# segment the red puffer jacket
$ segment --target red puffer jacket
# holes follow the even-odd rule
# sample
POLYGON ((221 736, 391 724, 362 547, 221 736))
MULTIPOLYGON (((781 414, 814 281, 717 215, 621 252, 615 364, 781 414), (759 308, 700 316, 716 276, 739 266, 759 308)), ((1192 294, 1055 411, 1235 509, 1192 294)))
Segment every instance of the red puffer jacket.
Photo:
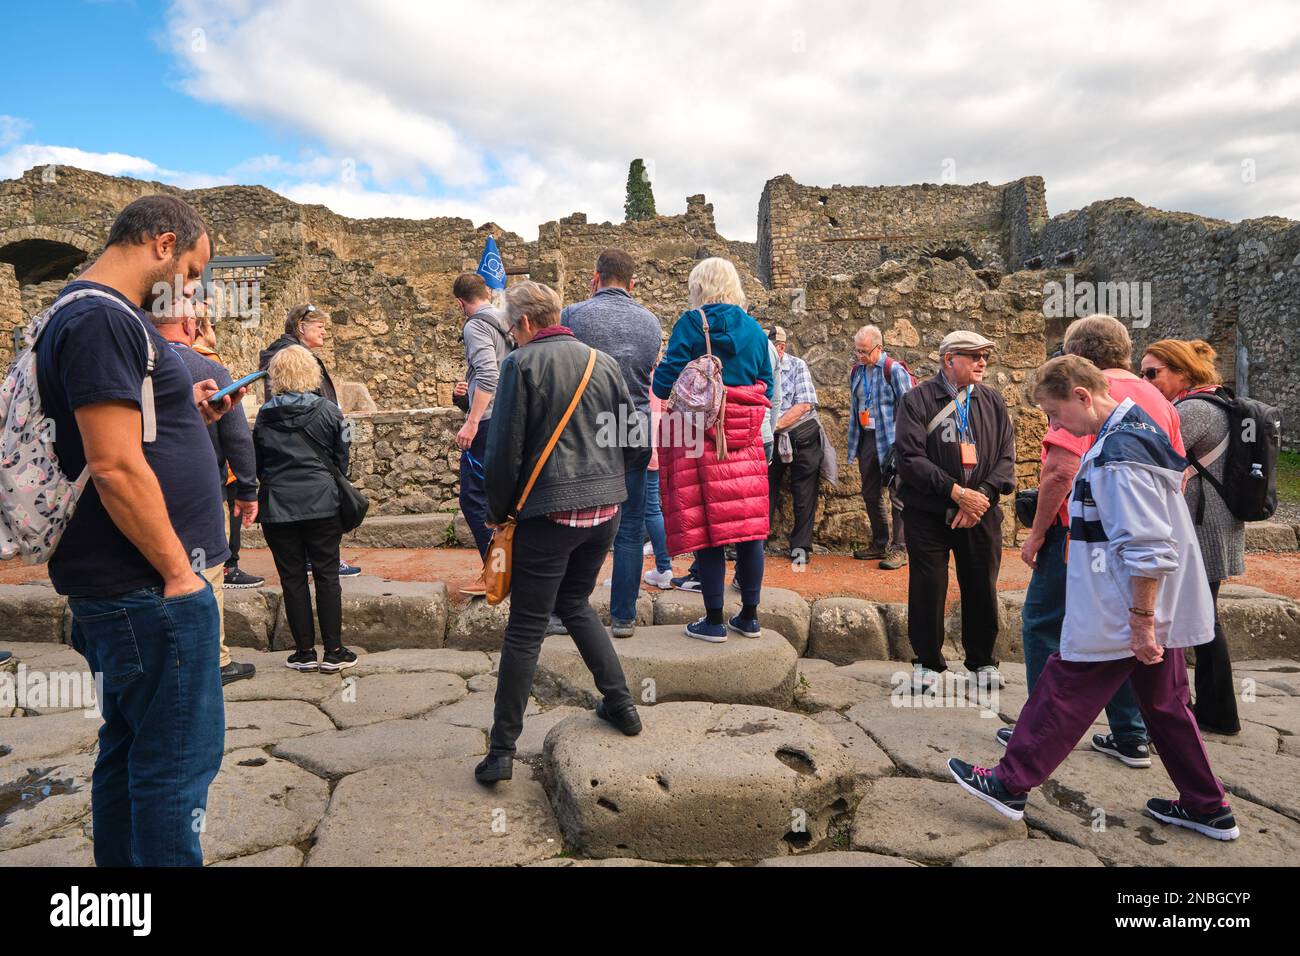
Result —
POLYGON ((680 418, 665 411, 661 419, 659 457, 662 506, 666 527, 668 548, 673 556, 701 549, 766 538, 769 531, 769 504, 767 468, 761 434, 761 423, 771 407, 763 382, 750 386, 726 386, 726 408, 722 424, 729 452, 725 461, 717 461, 714 428, 706 431, 702 450, 682 441, 680 418))

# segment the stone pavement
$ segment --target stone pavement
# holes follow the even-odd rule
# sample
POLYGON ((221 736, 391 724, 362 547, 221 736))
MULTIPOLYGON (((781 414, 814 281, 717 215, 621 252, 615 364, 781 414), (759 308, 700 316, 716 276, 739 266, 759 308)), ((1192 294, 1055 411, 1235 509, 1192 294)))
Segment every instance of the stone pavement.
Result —
MULTIPOLYGON (((662 625, 617 643, 646 725, 641 737, 625 738, 590 714, 591 692, 568 638, 547 639, 512 779, 489 790, 471 778, 491 721, 496 654, 445 648, 371 650, 346 677, 298 674, 283 667, 284 653, 237 648, 234 657, 258 665, 256 678, 228 686, 226 756, 211 791, 203 841, 211 865, 502 865, 603 866, 685 864, 873 866, 1295 865, 1300 850, 1300 663, 1282 659, 1237 662, 1245 730, 1235 738, 1209 737, 1206 742, 1242 827, 1242 839, 1228 845, 1161 825, 1141 813, 1146 798, 1174 793, 1158 759, 1150 770, 1131 770, 1080 745, 1048 784, 1031 795, 1024 822, 1012 823, 959 790, 943 769, 948 755, 990 764, 1000 756, 992 731, 1015 718, 1026 697, 1022 665, 1006 664, 1009 686, 995 698, 966 699, 964 682, 952 681, 941 697, 914 697, 897 662, 795 659, 792 641, 775 632, 714 647, 686 639, 676 625, 662 625)), ((85 715, 68 678, 53 702, 28 682, 22 708, 0 703, 0 866, 91 865, 90 779, 98 721, 85 715)), ((79 674, 85 663, 72 649, 50 641, 9 644, 25 675, 79 674)))

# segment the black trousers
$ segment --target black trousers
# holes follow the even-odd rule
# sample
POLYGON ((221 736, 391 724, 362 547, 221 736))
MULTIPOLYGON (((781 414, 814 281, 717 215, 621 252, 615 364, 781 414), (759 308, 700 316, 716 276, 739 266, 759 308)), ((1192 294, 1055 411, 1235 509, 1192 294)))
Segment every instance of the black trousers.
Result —
POLYGON ((858 460, 861 483, 861 494, 868 518, 872 545, 882 549, 900 549, 904 547, 904 525, 901 498, 883 483, 874 430, 864 430, 859 447, 858 460), (889 513, 892 509, 892 535, 889 523, 889 513))
POLYGON ((618 528, 617 519, 592 528, 570 528, 541 515, 519 522, 513 541, 511 603, 498 672, 493 725, 490 732, 490 753, 514 754, 551 609, 562 621, 610 709, 616 711, 634 703, 609 634, 588 601, 618 528))
POLYGON ((1240 730, 1236 693, 1227 641, 1218 617, 1217 602, 1221 581, 1212 581, 1210 587, 1215 609, 1214 641, 1195 646, 1195 699, 1193 710, 1198 723, 1207 728, 1233 733, 1240 730))
POLYGON ((228 538, 230 551, 230 555, 225 563, 225 567, 230 568, 238 566, 241 546, 241 537, 242 519, 234 515, 233 508, 235 500, 235 491, 236 485, 232 483, 225 486, 225 494, 229 516, 229 533, 228 538))
POLYGON ((779 438, 769 468, 770 520, 774 521, 779 503, 781 480, 789 470, 793 511, 793 524, 789 538, 790 552, 802 551, 805 556, 810 556, 817 503, 822 455, 819 426, 815 420, 811 420, 790 430, 793 459, 789 464, 781 461, 779 453, 779 438))
POLYGON ((997 585, 1001 556, 1001 510, 994 504, 974 528, 955 530, 946 524, 944 514, 904 508, 906 546, 909 560, 908 629, 915 662, 939 672, 947 668, 942 653, 949 556, 955 556, 962 611, 962 644, 965 651, 965 666, 970 670, 997 663, 992 654, 999 631, 997 585))
POLYGON ((316 615, 319 620, 322 643, 326 650, 335 650, 342 646, 341 635, 342 612, 339 568, 342 531, 339 519, 335 517, 296 522, 263 524, 263 533, 272 554, 280 580, 287 620, 298 651, 312 651, 315 646, 315 630, 310 592, 307 579, 307 562, 311 561, 311 571, 316 587, 316 615))

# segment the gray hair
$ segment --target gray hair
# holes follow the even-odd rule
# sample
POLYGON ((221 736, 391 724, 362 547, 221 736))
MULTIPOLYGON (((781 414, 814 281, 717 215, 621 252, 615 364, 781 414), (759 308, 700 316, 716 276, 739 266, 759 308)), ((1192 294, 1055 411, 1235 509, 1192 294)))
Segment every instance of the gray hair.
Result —
POLYGON ((512 328, 519 323, 520 317, 526 315, 534 329, 552 326, 559 323, 562 305, 559 295, 547 285, 529 279, 509 287, 505 297, 509 323, 512 328))
POLYGON ((880 329, 872 323, 861 327, 854 336, 855 343, 865 338, 869 340, 873 345, 879 346, 883 346, 883 336, 880 329))

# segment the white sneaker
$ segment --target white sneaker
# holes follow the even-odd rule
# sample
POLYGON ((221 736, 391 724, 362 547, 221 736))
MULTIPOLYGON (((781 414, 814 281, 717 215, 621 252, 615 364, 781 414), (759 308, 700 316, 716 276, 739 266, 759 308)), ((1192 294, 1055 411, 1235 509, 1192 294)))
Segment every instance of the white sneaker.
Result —
POLYGON ((643 556, 652 556, 654 553, 654 548, 652 543, 647 541, 643 547, 643 556))
POLYGON ((644 573, 643 580, 653 587, 663 590, 669 590, 673 588, 672 580, 673 574, 671 569, 661 572, 652 569, 644 573))
POLYGON ((984 665, 979 668, 971 675, 974 679, 977 687, 981 689, 1001 688, 1005 687, 1005 681, 998 668, 993 665, 984 665))

